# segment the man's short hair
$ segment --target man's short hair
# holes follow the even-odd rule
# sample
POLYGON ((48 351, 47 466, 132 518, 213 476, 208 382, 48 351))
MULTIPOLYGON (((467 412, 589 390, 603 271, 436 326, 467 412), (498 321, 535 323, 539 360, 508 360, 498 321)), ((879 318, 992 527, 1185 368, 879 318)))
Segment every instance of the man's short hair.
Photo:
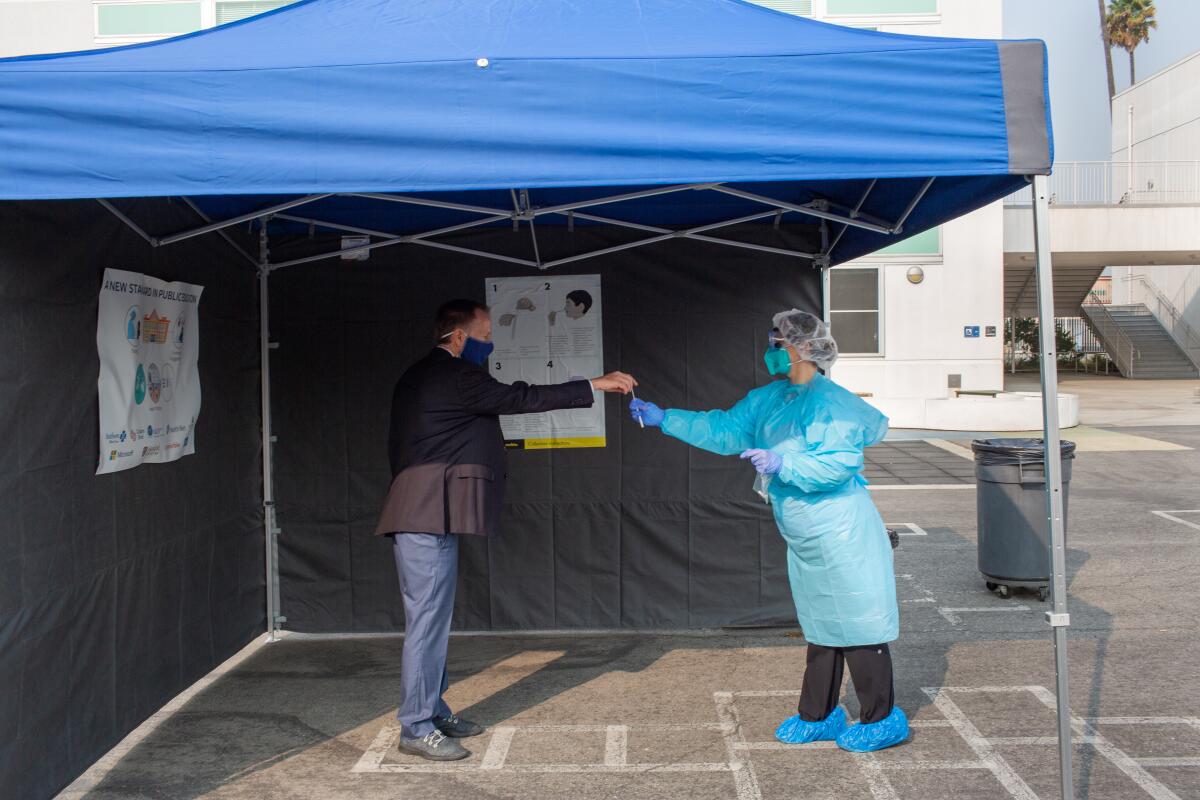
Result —
POLYGON ((571 291, 566 295, 566 299, 577 305, 582 305, 585 313, 590 309, 593 303, 593 299, 588 291, 580 289, 571 291))
POLYGON ((457 329, 466 330, 474 320, 479 311, 489 312, 488 306, 477 301, 466 299, 455 299, 442 304, 437 311, 435 321, 434 334, 435 342, 440 343, 451 333, 457 329))

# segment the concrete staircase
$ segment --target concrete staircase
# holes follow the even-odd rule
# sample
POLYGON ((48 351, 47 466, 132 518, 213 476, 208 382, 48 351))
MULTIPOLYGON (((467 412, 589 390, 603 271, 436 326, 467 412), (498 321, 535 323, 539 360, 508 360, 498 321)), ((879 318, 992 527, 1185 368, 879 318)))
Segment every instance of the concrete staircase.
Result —
POLYGON ((1083 306, 1084 317, 1120 370, 1127 377, 1142 379, 1195 379, 1200 377, 1200 371, 1145 304, 1097 306, 1086 302, 1083 306))

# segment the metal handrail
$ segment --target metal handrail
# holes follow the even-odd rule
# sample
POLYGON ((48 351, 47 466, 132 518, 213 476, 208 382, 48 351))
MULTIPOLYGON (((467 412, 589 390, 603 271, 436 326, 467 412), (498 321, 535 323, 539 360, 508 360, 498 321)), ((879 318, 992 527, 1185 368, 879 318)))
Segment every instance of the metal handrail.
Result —
POLYGON ((1158 286, 1151 282, 1143 275, 1134 275, 1125 280, 1139 281, 1144 289, 1148 290, 1157 303, 1157 311, 1151 311, 1192 363, 1200 369, 1200 336, 1184 318, 1182 314, 1158 286))
MULTIPOLYGON (((1048 180, 1051 205, 1175 205, 1200 203, 1200 161, 1128 161, 1120 159, 1109 161, 1080 161, 1056 163, 1048 180)), ((1007 205, 1029 205, 1028 192, 1017 192, 1005 200, 1007 205)))
POLYGON ((1110 355, 1117 365, 1121 373, 1127 377, 1133 377, 1136 359, 1140 358, 1140 351, 1121 329, 1105 303, 1104 305, 1095 291, 1089 291, 1088 296, 1081 305, 1087 317, 1097 328, 1097 335, 1113 344, 1113 351, 1110 355), (1101 317, 1106 325, 1100 325, 1097 317, 1101 317), (1098 309, 1098 313, 1093 317, 1092 309, 1098 309))

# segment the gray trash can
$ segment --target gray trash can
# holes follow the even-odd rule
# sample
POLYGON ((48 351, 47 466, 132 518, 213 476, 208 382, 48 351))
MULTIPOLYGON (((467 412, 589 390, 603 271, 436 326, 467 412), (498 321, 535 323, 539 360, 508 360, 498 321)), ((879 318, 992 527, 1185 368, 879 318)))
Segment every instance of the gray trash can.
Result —
MULTIPOLYGON (((989 590, 998 591, 1001 597, 1008 597, 1014 587, 1036 589, 1040 600, 1046 600, 1050 579, 1049 528, 1046 508, 1044 462, 1045 446, 1042 439, 998 438, 972 441, 977 478, 978 566, 989 590)), ((1073 442, 1061 441, 1064 532, 1075 447, 1073 442)))

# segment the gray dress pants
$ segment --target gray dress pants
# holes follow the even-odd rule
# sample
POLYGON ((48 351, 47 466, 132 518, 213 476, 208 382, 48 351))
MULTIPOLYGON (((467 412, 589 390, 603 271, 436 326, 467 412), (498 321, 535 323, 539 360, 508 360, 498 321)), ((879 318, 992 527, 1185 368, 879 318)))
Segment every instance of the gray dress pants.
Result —
POLYGON ((402 657, 401 696, 397 715, 404 738, 420 738, 435 730, 433 719, 448 717, 452 712, 441 697, 448 687, 446 667, 448 639, 453 611, 457 576, 458 538, 454 534, 400 533, 394 536, 393 550, 402 592, 406 626, 402 657))

